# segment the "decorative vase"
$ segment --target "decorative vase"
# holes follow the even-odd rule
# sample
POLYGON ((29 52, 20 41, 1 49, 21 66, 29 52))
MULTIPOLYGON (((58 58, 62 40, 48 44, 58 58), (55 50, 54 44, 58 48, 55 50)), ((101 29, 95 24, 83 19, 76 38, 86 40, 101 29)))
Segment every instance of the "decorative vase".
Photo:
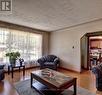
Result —
POLYGON ((16 62, 16 59, 11 59, 9 60, 11 65, 15 66, 16 62))

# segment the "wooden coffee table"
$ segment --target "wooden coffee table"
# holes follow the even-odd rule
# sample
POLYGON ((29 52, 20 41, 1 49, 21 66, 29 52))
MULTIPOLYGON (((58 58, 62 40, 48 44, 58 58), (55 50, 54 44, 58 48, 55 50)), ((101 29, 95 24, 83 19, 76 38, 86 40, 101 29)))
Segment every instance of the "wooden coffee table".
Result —
POLYGON ((23 68, 23 77, 25 74, 25 65, 23 64, 21 65, 18 64, 14 65, 8 65, 8 74, 10 74, 10 68, 11 70, 11 74, 13 79, 14 68, 19 68, 19 73, 20 71, 20 69, 23 68))
POLYGON ((31 74, 31 88, 33 88, 37 90, 37 91, 43 95, 58 95, 62 93, 60 92, 62 92, 66 89, 72 86, 73 86, 74 91, 73 95, 76 95, 76 78, 70 77, 63 74, 59 72, 49 69, 43 69, 41 70, 33 71, 31 74), (36 80, 34 83, 33 79, 36 80))

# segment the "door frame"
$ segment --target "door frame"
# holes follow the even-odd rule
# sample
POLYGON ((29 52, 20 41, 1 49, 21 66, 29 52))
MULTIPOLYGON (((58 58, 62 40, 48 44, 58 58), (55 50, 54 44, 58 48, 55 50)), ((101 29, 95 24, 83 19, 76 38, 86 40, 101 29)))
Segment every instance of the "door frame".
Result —
MULTIPOLYGON (((87 33, 83 35, 80 39, 80 46, 81 46, 81 39, 83 36, 86 36, 87 37, 87 40, 88 42, 87 42, 87 67, 86 70, 89 70, 89 65, 90 65, 90 58, 89 58, 90 56, 89 56, 89 37, 92 37, 92 36, 102 36, 102 31, 90 32, 90 33, 87 33)), ((81 59, 81 64, 82 64, 82 60, 80 55, 80 59, 81 59)), ((83 52, 81 51, 81 47, 80 47, 80 53, 83 52)), ((82 72, 82 67, 81 67, 81 72, 82 72)), ((81 54, 80 54, 81 55, 81 54)))
MULTIPOLYGON (((88 53, 88 36, 85 34, 80 38, 80 57, 81 67, 81 71, 82 73, 83 69, 86 69, 87 71, 88 67, 89 66, 85 67, 84 66, 83 64, 82 66, 83 62, 83 56, 82 58, 83 55, 84 54, 86 55, 86 53, 85 53, 83 53, 82 48, 82 41, 84 36, 87 40, 87 44, 83 43, 86 45, 87 45, 86 48, 88 53)), ((88 60, 85 61, 87 62, 87 65, 89 63, 88 60)), ((88 59, 88 55, 87 53, 87 60, 88 59)))

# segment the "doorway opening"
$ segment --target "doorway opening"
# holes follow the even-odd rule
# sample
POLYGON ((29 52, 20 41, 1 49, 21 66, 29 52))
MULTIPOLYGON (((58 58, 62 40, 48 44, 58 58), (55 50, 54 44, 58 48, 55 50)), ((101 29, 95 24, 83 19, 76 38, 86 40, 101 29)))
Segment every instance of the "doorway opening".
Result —
POLYGON ((92 67, 97 65, 101 63, 102 61, 102 36, 93 36, 89 37, 89 53, 88 51, 89 55, 88 53, 90 62, 90 68, 89 66, 90 70, 92 67))
POLYGON ((81 49, 81 73, 84 69, 87 70, 91 70, 92 67, 97 65, 101 63, 102 63, 102 31, 98 31, 100 32, 87 33, 81 37, 80 41, 81 49))

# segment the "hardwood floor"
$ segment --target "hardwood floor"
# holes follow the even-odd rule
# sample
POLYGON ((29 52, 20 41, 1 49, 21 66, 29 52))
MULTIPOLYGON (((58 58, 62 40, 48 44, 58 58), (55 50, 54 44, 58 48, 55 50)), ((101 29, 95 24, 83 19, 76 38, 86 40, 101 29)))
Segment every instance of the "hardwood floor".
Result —
MULTIPOLYGON (((91 71, 85 71, 82 73, 81 74, 69 71, 61 69, 58 69, 58 71, 70 76, 75 77, 77 77, 77 82, 78 86, 82 87, 91 91, 92 92, 96 93, 96 95, 102 95, 102 92, 97 91, 95 87, 95 77, 92 73, 91 71)), ((25 71, 25 75, 23 78, 23 72, 21 71, 22 72, 16 71, 14 73, 14 78, 12 79, 10 74, 9 76, 6 72, 5 76, 5 80, 9 81, 11 83, 15 83, 26 79, 30 78, 30 73, 35 70, 37 70, 37 68, 33 68, 35 69, 29 69, 25 71)), ((14 92, 17 94, 7 94, 10 95, 19 95, 15 92, 17 91, 14 92)), ((1 84, 0 83, 0 92, 2 88, 1 84)), ((0 94, 0 95, 4 95, 5 94, 0 94)), ((7 84, 6 86, 8 86, 7 84)), ((11 89, 13 89, 12 87, 11 89)))

